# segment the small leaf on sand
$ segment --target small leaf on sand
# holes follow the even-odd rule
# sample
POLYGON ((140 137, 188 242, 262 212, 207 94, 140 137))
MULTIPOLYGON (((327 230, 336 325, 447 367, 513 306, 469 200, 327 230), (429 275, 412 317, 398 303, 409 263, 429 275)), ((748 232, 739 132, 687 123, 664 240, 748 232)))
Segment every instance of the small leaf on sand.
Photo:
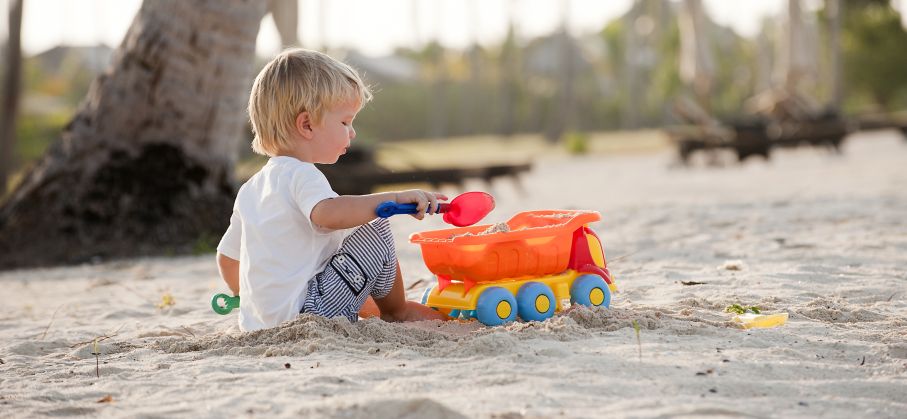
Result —
POLYGON ((162 299, 161 302, 156 306, 160 309, 162 309, 175 305, 175 300, 171 294, 170 293, 166 293, 162 295, 162 299))
POLYGON ((725 312, 735 313, 741 315, 750 312, 756 314, 761 314, 761 309, 757 306, 744 306, 740 304, 736 303, 726 307, 725 312))
POLYGON ((111 403, 113 402, 113 398, 111 394, 110 396, 109 394, 96 401, 98 402, 96 403, 111 403))

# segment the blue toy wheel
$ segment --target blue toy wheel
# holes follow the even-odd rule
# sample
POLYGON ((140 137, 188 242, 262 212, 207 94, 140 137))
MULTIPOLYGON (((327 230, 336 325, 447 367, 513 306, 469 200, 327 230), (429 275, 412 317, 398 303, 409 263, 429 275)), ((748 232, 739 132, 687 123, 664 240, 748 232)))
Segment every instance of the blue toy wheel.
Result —
POLYGON ((571 297, 571 303, 587 306, 598 306, 609 307, 611 298, 610 290, 606 283, 599 275, 588 274, 577 277, 572 284, 570 293, 571 297))
POLYGON ((479 297, 476 306, 476 318, 482 323, 489 326, 494 326, 504 324, 515 320, 517 313, 517 304, 516 299, 510 292, 503 288, 499 287, 491 287, 484 290, 479 297))
POLYGON ((524 320, 529 321, 542 321, 553 316, 556 308, 556 302, 554 294, 551 288, 544 284, 539 282, 530 282, 521 286, 517 293, 516 298, 519 316, 524 320))

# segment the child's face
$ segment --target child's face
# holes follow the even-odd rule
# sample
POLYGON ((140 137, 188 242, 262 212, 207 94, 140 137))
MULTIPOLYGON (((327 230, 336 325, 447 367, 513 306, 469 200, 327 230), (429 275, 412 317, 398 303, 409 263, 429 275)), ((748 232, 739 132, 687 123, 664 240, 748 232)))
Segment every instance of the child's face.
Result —
POLYGON ((351 100, 327 109, 320 123, 312 128, 314 136, 313 147, 314 163, 322 163, 331 164, 335 163, 341 155, 345 154, 356 134, 352 124, 360 108, 360 102, 351 100))

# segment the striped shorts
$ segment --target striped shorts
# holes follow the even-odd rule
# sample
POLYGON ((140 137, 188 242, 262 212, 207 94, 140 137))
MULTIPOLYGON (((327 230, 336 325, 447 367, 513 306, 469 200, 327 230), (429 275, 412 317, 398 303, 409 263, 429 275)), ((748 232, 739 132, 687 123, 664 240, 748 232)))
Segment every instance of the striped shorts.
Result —
POLYGON ((352 323, 358 319, 358 312, 369 295, 377 299, 383 298, 389 294, 395 282, 397 262, 393 237, 387 219, 380 218, 361 226, 344 240, 339 250, 329 259, 327 267, 310 282, 301 313, 310 313, 330 318, 341 316, 347 317, 352 323))

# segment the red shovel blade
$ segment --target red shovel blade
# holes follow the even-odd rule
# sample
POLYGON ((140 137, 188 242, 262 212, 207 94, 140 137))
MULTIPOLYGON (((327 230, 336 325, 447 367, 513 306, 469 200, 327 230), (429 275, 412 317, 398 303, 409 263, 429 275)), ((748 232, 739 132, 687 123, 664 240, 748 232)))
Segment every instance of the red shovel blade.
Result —
POLYGON ((448 204, 442 204, 443 220, 447 223, 460 227, 469 226, 475 224, 487 215, 495 206, 494 198, 489 193, 473 191, 464 193, 456 197, 448 204))

